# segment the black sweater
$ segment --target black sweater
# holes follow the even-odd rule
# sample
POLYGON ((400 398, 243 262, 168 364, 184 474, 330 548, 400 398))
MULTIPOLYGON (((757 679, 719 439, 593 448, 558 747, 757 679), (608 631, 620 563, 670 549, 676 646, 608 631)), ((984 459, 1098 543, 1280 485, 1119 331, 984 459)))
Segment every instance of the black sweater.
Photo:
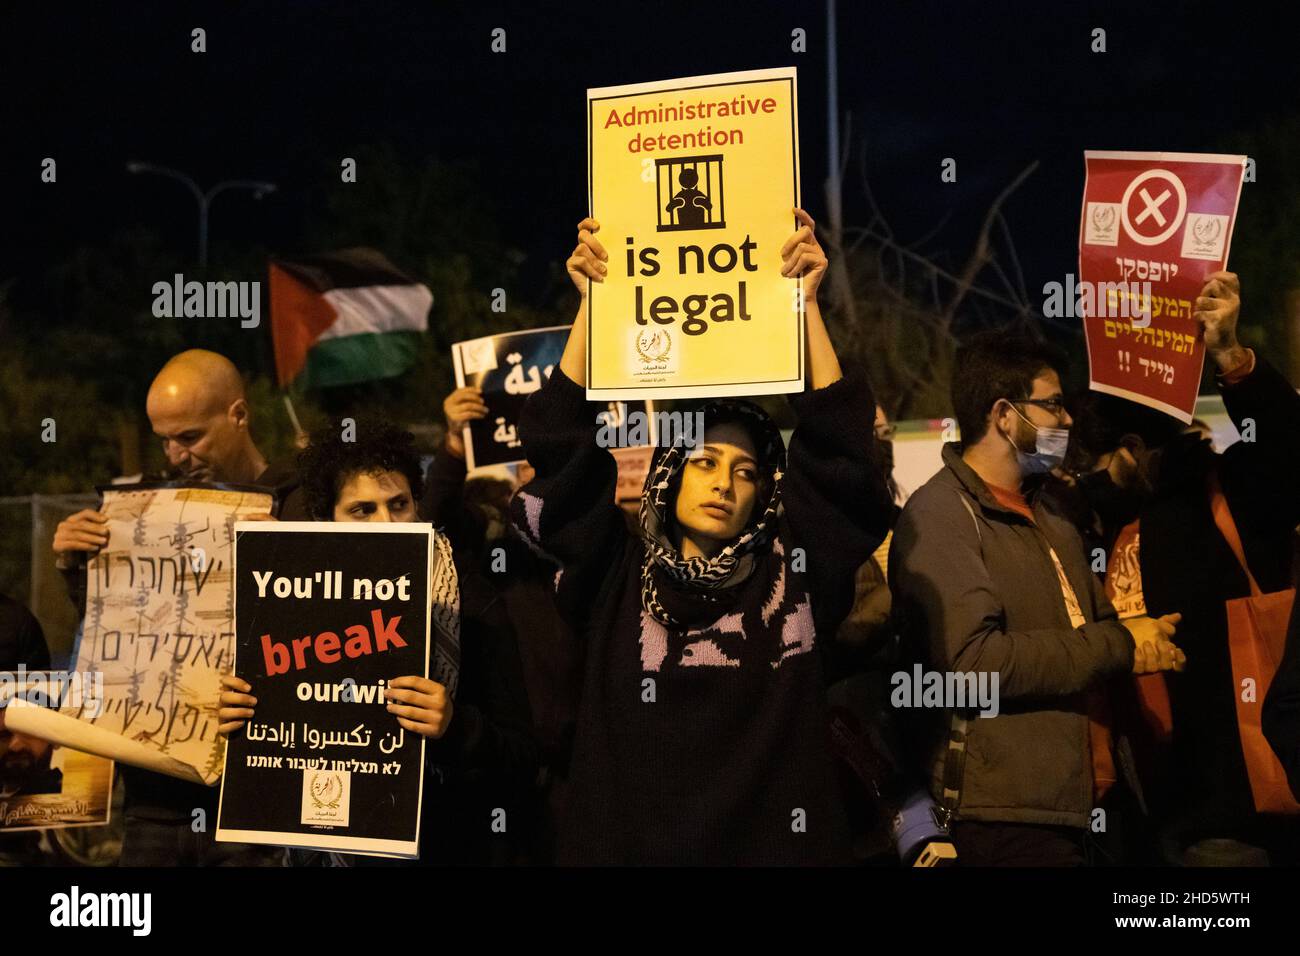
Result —
POLYGON ((583 864, 799 864, 836 862, 849 859, 827 746, 821 663, 814 649, 815 633, 830 633, 852 606, 855 571, 884 538, 892 510, 872 438, 874 401, 864 375, 854 368, 839 382, 791 399, 799 418, 783 480, 784 511, 773 546, 784 554, 775 581, 762 560, 717 623, 694 632, 668 632, 642 612, 641 593, 642 541, 629 535, 614 497, 617 465, 595 441, 598 407, 585 401, 584 390, 558 370, 526 406, 521 422, 525 450, 537 476, 512 501, 513 518, 524 536, 563 564, 556 578, 557 604, 571 624, 584 656, 569 798, 558 839, 559 862, 583 864), (722 666, 710 665, 697 650, 722 645, 739 654, 722 666))

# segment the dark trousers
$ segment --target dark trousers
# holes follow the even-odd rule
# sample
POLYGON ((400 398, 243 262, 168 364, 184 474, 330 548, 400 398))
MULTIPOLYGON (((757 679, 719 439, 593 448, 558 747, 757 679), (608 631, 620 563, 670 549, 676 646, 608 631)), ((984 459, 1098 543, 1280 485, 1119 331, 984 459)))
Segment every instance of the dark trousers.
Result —
POLYGON ((959 866, 1077 867, 1084 865, 1083 842, 1085 830, 1069 827, 995 822, 959 821, 952 825, 951 837, 957 851, 959 866))

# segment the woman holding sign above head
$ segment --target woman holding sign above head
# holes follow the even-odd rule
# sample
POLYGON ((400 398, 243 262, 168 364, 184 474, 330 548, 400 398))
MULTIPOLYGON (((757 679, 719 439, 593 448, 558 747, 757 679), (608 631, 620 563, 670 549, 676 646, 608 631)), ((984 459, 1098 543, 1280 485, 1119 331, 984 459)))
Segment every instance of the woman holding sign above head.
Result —
POLYGON ((568 805, 559 833, 559 859, 568 863, 816 864, 848 860, 825 734, 824 688, 815 635, 832 632, 853 603, 855 573, 888 531, 893 504, 876 456, 870 413, 875 401, 860 369, 841 369, 820 315, 815 294, 827 264, 808 214, 795 209, 798 228, 768 267, 803 283, 806 305, 807 390, 790 400, 799 419, 788 456, 775 423, 757 405, 727 398, 705 404, 703 441, 657 448, 642 499, 639 536, 629 535, 614 499, 616 461, 597 441, 598 405, 585 401, 587 347, 585 298, 591 281, 603 282, 609 262, 594 220, 585 219, 566 269, 584 299, 558 369, 525 408, 520 431, 536 476, 511 502, 514 522, 532 545, 560 560, 556 601, 579 637, 584 663, 568 805))
MULTIPOLYGON (((428 738, 420 843, 422 863, 507 863, 514 853, 500 826, 493 830, 493 813, 508 820, 528 797, 538 764, 514 629, 497 595, 471 565, 455 563, 446 536, 438 533, 429 589, 431 616, 430 678, 418 675, 395 676, 387 682, 388 711, 396 727, 428 738)), ((318 521, 415 522, 424 480, 412 434, 385 422, 361 419, 348 429, 338 422, 317 432, 298 460, 308 512, 318 521)), ((253 715, 257 702, 248 683, 233 674, 224 678, 219 711, 221 733, 237 733, 253 715)), ((320 859, 315 855, 296 862, 320 859)))

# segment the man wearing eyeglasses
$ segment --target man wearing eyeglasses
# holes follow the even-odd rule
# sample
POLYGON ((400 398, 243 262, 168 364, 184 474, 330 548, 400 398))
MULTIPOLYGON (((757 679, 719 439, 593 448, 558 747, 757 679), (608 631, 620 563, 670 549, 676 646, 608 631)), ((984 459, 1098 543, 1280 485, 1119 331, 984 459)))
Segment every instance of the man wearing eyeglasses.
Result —
POLYGON ((962 440, 944 445, 942 470, 909 498, 895 529, 888 565, 895 619, 910 659, 945 677, 945 687, 959 686, 950 674, 980 675, 980 686, 994 686, 998 706, 981 711, 945 692, 942 707, 909 715, 919 757, 963 865, 1080 865, 1095 806, 1086 691, 1113 675, 1182 668, 1185 658, 1172 641, 1179 615, 1119 621, 1090 568, 1075 528, 1039 500, 1040 485, 1063 458, 1073 420, 1064 405, 1060 375, 1064 359, 1042 343, 1001 331, 978 335, 958 352, 951 393, 962 440))

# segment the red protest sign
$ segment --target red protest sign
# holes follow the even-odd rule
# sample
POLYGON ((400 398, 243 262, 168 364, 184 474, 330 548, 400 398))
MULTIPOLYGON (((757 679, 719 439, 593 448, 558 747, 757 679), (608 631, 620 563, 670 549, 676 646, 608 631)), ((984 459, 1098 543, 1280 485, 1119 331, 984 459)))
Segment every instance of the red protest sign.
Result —
POLYGON ((1225 268, 1247 157, 1210 154, 1143 152, 1085 151, 1086 176, 1079 238, 1080 304, 1088 350, 1092 390, 1117 395, 1161 410, 1185 422, 1191 422, 1202 371, 1205 349, 1191 314, 1206 275, 1225 268))

